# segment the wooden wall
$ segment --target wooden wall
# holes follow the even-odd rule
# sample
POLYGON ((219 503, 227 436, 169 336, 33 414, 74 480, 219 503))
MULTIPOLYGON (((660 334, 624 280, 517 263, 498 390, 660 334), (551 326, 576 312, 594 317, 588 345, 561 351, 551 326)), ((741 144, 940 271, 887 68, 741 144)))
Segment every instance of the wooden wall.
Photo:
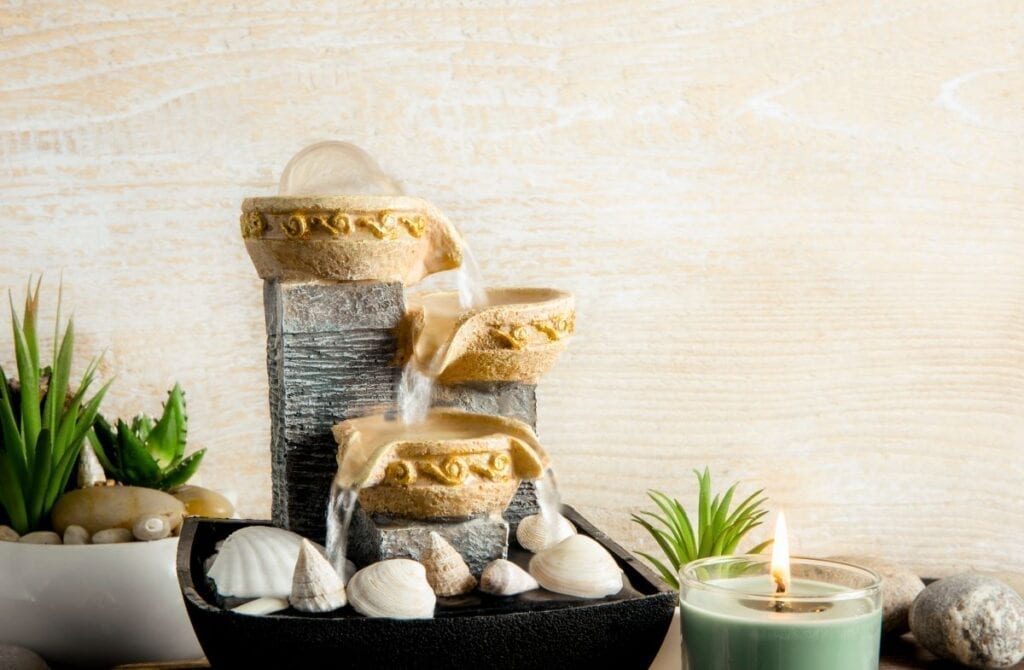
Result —
MULTIPOLYGON (((179 379, 189 392, 194 444, 210 447, 204 483, 236 492, 243 515, 265 516, 269 506, 268 420, 260 285, 238 237, 238 205, 244 196, 274 193, 278 173, 293 152, 318 139, 350 139, 368 150, 413 193, 431 199, 464 229, 491 283, 564 286, 578 296, 577 337, 541 390, 541 437, 555 456, 565 496, 632 548, 646 543, 628 520, 650 486, 693 499, 692 468, 710 465, 720 483, 741 478, 744 490, 762 486, 788 512, 796 545, 805 553, 866 551, 902 560, 930 575, 966 566, 1024 568, 1024 63, 1024 11, 1016 0, 693 2, 436 2, 65 2, 7 2, 0 10, 0 285, 20 297, 27 274, 45 272, 48 316, 61 270, 83 355, 107 349, 102 373, 118 376, 107 408, 113 412, 157 411, 165 389, 179 379)), ((0 361, 11 363, 10 335, 2 318, 0 361)), ((436 277, 426 287, 451 286, 452 277, 436 277)))

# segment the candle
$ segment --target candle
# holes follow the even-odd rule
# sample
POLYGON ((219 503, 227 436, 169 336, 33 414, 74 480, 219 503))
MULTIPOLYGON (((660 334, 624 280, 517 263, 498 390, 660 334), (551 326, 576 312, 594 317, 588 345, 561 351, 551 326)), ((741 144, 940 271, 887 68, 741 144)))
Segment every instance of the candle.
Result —
POLYGON ((784 519, 780 513, 771 561, 760 555, 716 557, 691 562, 680 571, 680 585, 684 670, 877 670, 881 629, 880 577, 869 570, 840 562, 803 558, 790 559, 784 519))

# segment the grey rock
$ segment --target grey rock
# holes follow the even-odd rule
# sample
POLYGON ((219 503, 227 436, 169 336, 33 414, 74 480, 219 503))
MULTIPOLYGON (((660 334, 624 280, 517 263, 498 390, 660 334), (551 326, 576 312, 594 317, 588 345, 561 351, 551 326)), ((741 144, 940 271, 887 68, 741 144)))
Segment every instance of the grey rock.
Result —
POLYGON ((422 551, 429 546, 430 532, 438 532, 460 553, 472 572, 478 576, 486 565, 493 560, 507 557, 509 526, 504 520, 481 517, 464 520, 440 521, 414 521, 371 516, 359 509, 354 513, 349 533, 348 555, 358 565, 364 566, 382 560, 393 558, 411 558, 419 561, 422 551))
POLYGON ((479 414, 496 414, 520 420, 532 427, 536 426, 536 385, 510 382, 478 382, 456 385, 439 385, 435 387, 432 399, 432 406, 452 407, 479 414))
POLYGON ((5 644, 0 644, 0 668, 7 670, 48 670, 49 667, 42 657, 41 657, 34 652, 26 648, 18 646, 5 644))
POLYGON ((909 610, 916 597, 925 587, 923 581, 913 572, 897 564, 875 557, 856 555, 836 556, 833 559, 868 568, 881 576, 881 587, 883 606, 883 620, 882 629, 884 635, 901 635, 909 630, 909 610))
POLYGON ((999 580, 979 574, 967 573, 947 578, 931 584, 918 595, 910 610, 909 617, 911 629, 920 644, 939 657, 955 660, 969 667, 984 670, 1007 668, 1024 659, 1024 600, 1011 587, 999 580))

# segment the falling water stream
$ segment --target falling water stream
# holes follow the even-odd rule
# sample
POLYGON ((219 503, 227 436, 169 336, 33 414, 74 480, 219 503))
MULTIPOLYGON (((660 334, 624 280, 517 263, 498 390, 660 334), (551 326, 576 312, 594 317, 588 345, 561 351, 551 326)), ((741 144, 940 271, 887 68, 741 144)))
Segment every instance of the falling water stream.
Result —
POLYGON ((542 479, 536 481, 535 488, 540 515, 546 527, 548 537, 553 537, 557 535, 559 528, 559 519, 561 515, 561 499, 553 469, 549 467, 546 471, 542 479))

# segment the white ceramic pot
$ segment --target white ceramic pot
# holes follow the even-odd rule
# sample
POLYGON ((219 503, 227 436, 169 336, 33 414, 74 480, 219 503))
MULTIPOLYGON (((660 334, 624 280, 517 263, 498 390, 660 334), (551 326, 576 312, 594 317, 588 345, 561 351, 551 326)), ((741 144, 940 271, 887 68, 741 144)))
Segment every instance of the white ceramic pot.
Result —
POLYGON ((103 667, 132 662, 191 660, 204 656, 185 610, 176 575, 177 537, 158 541, 100 545, 39 545, 0 541, 0 642, 25 646, 55 664, 103 667))

